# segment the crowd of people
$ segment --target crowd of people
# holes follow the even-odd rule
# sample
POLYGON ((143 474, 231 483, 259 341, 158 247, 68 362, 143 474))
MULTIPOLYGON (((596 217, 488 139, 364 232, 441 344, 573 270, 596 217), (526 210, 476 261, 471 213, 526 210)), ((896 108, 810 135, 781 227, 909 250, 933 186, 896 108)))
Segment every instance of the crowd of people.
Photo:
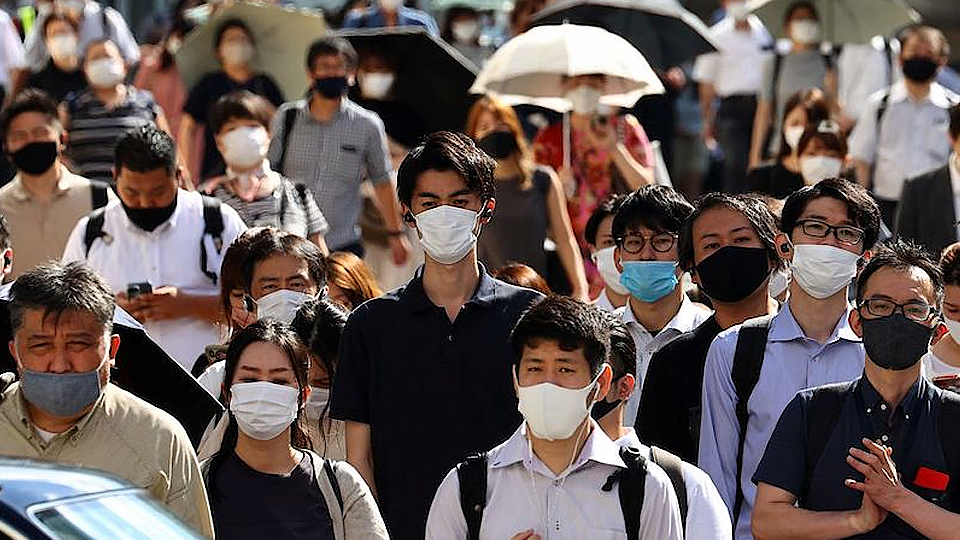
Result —
MULTIPOLYGON (((36 0, 34 22, 23 37, 0 9, 0 140, 12 175, 0 189, 0 297, 9 310, 10 358, 18 380, 0 388, 0 454, 104 470, 140 487, 200 535, 219 538, 456 539, 954 539, 960 532, 960 228, 960 97, 936 81, 951 53, 942 31, 918 24, 872 43, 827 47, 815 3, 797 0, 783 11, 784 36, 772 36, 741 0, 724 0, 710 35, 719 48, 661 73, 669 96, 623 111, 603 104, 604 73, 564 77, 567 119, 490 94, 476 97, 459 131, 429 131, 392 90, 401 59, 329 32, 300 52, 311 85, 303 96, 286 96, 264 67, 250 20, 215 18, 210 51, 220 66, 186 88, 174 53, 194 28, 198 1, 181 0, 152 44, 139 45, 120 13, 93 0, 36 0), (113 381, 118 355, 136 356, 114 326, 117 316, 132 316, 178 374, 221 406, 195 435, 184 419, 113 381)), ((492 15, 454 4, 442 19, 394 0, 349 2, 332 21, 347 29, 418 25, 480 66, 498 44, 492 15)), ((509 33, 523 33, 543 1, 517 0, 509 33)))

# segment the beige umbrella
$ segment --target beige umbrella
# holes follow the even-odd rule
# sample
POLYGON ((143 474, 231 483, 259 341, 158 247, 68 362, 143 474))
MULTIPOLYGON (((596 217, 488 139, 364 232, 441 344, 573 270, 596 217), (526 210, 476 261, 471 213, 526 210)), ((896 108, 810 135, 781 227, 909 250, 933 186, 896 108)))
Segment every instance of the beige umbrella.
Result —
POLYGON ((221 68, 214 50, 214 38, 221 23, 234 17, 243 20, 253 32, 257 51, 253 64, 254 69, 268 74, 275 80, 287 99, 292 99, 303 94, 308 85, 305 62, 308 47, 315 40, 325 34, 326 26, 323 17, 319 12, 254 2, 241 2, 217 11, 201 26, 189 34, 176 54, 176 61, 186 87, 190 89, 203 75, 221 68))
MULTIPOLYGON (((874 35, 889 35, 904 27, 921 21, 920 15, 904 0, 813 0, 822 27, 821 40, 832 43, 867 43, 874 35)), ((759 17, 773 36, 786 36, 786 31, 783 26, 784 15, 794 0, 750 0, 746 7, 759 17)))

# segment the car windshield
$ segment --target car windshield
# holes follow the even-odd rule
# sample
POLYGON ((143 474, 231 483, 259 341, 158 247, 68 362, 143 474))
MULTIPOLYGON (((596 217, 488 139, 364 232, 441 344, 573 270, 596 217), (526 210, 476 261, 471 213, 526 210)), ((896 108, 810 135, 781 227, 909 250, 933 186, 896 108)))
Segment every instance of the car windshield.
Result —
POLYGON ((128 491, 91 498, 64 501, 33 511, 33 516, 60 540, 135 539, 196 539, 200 537, 143 493, 128 491))

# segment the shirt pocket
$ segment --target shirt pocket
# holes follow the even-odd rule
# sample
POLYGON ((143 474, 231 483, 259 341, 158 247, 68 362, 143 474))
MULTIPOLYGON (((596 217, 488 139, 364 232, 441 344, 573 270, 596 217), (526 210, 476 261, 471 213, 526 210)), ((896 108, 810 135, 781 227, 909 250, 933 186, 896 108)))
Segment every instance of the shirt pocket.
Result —
POLYGON ((351 142, 344 142, 339 144, 333 153, 334 157, 334 161, 331 166, 334 176, 339 180, 346 183, 351 183, 355 182, 360 178, 363 154, 362 147, 358 144, 351 142))

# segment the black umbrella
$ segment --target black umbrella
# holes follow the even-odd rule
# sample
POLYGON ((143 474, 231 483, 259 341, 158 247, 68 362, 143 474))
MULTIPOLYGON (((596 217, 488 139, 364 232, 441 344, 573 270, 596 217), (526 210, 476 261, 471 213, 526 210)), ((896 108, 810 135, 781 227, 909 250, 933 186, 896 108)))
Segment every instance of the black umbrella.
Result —
MULTIPOLYGON (((120 335, 121 343, 117 352, 115 365, 111 375, 111 382, 170 414, 182 424, 196 448, 210 420, 224 409, 217 400, 145 333, 143 326, 118 306, 114 315, 113 333, 120 335)), ((7 298, 3 294, 0 298, 0 343, 7 343, 12 339, 7 298)), ((16 371, 16 363, 7 347, 0 347, 0 372, 16 371)))
POLYGON ((675 0, 559 0, 533 15, 532 25, 560 24, 564 22, 601 27, 626 39, 639 50, 655 70, 665 71, 699 55, 718 50, 708 35, 708 29, 696 16, 685 9, 675 0))
POLYGON ((463 130, 467 115, 476 96, 470 95, 468 91, 477 75, 476 67, 449 45, 419 27, 396 27, 388 28, 341 30, 335 34, 348 40, 359 51, 361 58, 370 51, 389 59, 396 68, 396 75, 389 101, 362 100, 356 87, 352 96, 360 104, 381 114, 388 132, 404 132, 400 137, 392 137, 409 146, 408 141, 399 139, 415 140, 424 134, 440 130, 463 130), (411 125, 419 126, 414 129, 403 129, 411 125))

